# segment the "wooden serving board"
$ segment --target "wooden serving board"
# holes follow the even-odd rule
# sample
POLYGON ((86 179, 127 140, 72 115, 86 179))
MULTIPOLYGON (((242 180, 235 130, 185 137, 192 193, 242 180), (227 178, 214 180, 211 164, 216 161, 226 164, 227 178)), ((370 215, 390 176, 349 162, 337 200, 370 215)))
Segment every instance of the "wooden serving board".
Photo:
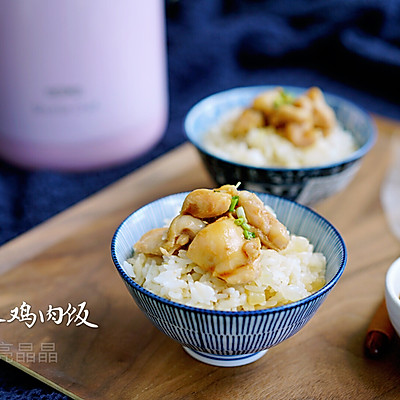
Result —
POLYGON ((126 216, 142 205, 162 196, 199 187, 212 187, 213 183, 203 167, 195 150, 191 145, 185 144, 0 248, 0 319, 10 319, 10 312, 25 302, 37 316, 40 310, 45 314, 51 305, 66 310, 68 302, 74 306, 86 301, 87 321, 96 324, 98 329, 72 323, 39 320, 30 328, 18 320, 0 323, 0 356, 23 370, 76 399, 265 399, 397 399, 400 393, 399 338, 395 339, 389 354, 380 360, 368 360, 363 353, 363 343, 367 327, 384 294, 384 281, 387 268, 400 254, 400 244, 390 232, 380 204, 379 189, 389 162, 390 138, 395 132, 400 133, 400 124, 378 118, 379 138, 373 150, 367 155, 359 172, 349 188, 316 206, 317 211, 331 221, 343 235, 349 254, 348 263, 342 278, 309 324, 296 335, 269 351, 263 358, 250 365, 234 368, 221 368, 209 366, 194 360, 183 351, 180 345, 162 334, 146 319, 134 303, 114 267, 110 255, 110 242, 115 229, 126 216))

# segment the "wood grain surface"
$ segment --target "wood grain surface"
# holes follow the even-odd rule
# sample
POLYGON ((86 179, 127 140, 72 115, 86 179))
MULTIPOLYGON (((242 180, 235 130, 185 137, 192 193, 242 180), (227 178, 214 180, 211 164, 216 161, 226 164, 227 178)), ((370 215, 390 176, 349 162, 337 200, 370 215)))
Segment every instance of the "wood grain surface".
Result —
POLYGON ((162 334, 147 320, 134 303, 113 266, 110 255, 110 242, 115 229, 125 217, 139 207, 161 196, 200 187, 212 187, 213 183, 203 167, 192 145, 185 144, 0 248, 0 319, 9 319, 11 310, 26 302, 34 313, 45 312, 51 306, 66 309, 68 302, 75 307, 85 300, 89 321, 100 326, 94 329, 84 325, 37 321, 31 329, 23 321, 0 322, 0 357, 76 399, 328 399, 400 399, 400 342, 397 336, 388 354, 380 360, 370 360, 363 355, 363 343, 367 327, 384 294, 385 273, 390 265, 400 254, 400 244, 391 233, 381 207, 379 197, 380 186, 390 161, 390 141, 393 134, 400 135, 400 124, 375 117, 379 130, 379 138, 373 150, 368 154, 350 188, 313 207, 336 226, 344 238, 349 254, 346 270, 337 285, 312 320, 296 335, 268 351, 264 357, 250 365, 233 368, 212 367, 194 360, 183 351, 180 345, 162 334), (40 357, 52 346, 53 360, 40 357))

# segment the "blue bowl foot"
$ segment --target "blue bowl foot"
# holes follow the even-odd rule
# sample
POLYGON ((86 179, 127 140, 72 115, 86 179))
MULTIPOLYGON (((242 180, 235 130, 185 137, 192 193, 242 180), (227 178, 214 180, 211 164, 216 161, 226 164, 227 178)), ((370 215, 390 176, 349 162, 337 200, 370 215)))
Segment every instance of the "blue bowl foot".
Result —
POLYGON ((249 354, 237 355, 221 355, 202 352, 196 351, 183 346, 183 349, 191 356, 197 360, 210 365, 222 367, 234 367, 246 365, 254 362, 263 356, 264 356, 267 350, 249 354))

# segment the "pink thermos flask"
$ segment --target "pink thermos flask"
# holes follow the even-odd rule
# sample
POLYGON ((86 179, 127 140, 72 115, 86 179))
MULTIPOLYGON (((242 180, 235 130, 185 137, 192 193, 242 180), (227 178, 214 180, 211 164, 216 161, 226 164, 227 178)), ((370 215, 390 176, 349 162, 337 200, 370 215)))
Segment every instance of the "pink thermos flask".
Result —
POLYGON ((0 157, 12 163, 29 168, 44 168, 75 171, 106 167, 127 161, 148 151, 163 135, 167 122, 168 106, 164 0, 13 0, 0 2, 0 157))

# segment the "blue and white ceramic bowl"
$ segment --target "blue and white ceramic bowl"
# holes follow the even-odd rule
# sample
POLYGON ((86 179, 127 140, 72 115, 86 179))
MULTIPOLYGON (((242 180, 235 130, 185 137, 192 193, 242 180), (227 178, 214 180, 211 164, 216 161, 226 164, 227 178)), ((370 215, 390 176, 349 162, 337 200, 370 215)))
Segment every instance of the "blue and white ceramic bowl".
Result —
POLYGON ((287 226, 291 233, 307 237, 315 247, 315 251, 323 253, 327 259, 326 284, 321 290, 306 298, 288 305, 258 311, 219 311, 196 308, 176 303, 160 297, 146 290, 131 279, 124 267, 124 261, 132 255, 132 248, 142 235, 150 229, 163 226, 166 219, 172 219, 180 208, 187 193, 179 193, 159 199, 139 209, 125 219, 115 232, 111 246, 112 259, 120 275, 136 303, 154 325, 171 338, 181 343, 185 350, 196 359, 217 366, 237 366, 251 363, 264 355, 267 350, 298 332, 312 317, 342 275, 347 259, 347 251, 343 240, 339 233, 327 220, 308 208, 292 201, 271 195, 258 193, 261 199, 275 210, 278 218, 287 226))
MULTIPOLYGON (((344 189, 354 177, 360 166, 362 157, 371 149, 376 139, 376 131, 374 123, 368 113, 349 101, 332 94, 324 93, 326 102, 332 107, 341 126, 352 133, 359 147, 357 151, 341 161, 321 166, 305 168, 296 168, 256 167, 231 161, 216 155, 204 147, 204 135, 219 121, 222 116, 234 108, 249 106, 258 93, 277 87, 276 86, 259 86, 235 88, 212 95, 202 100, 190 109, 185 119, 184 127, 187 138, 198 150, 204 163, 210 174, 218 185, 235 182, 242 182, 242 188, 269 193, 287 198, 304 204, 311 205, 332 195, 344 189)), ((287 86, 281 86, 287 91, 296 96, 304 92, 306 88, 287 86)))

